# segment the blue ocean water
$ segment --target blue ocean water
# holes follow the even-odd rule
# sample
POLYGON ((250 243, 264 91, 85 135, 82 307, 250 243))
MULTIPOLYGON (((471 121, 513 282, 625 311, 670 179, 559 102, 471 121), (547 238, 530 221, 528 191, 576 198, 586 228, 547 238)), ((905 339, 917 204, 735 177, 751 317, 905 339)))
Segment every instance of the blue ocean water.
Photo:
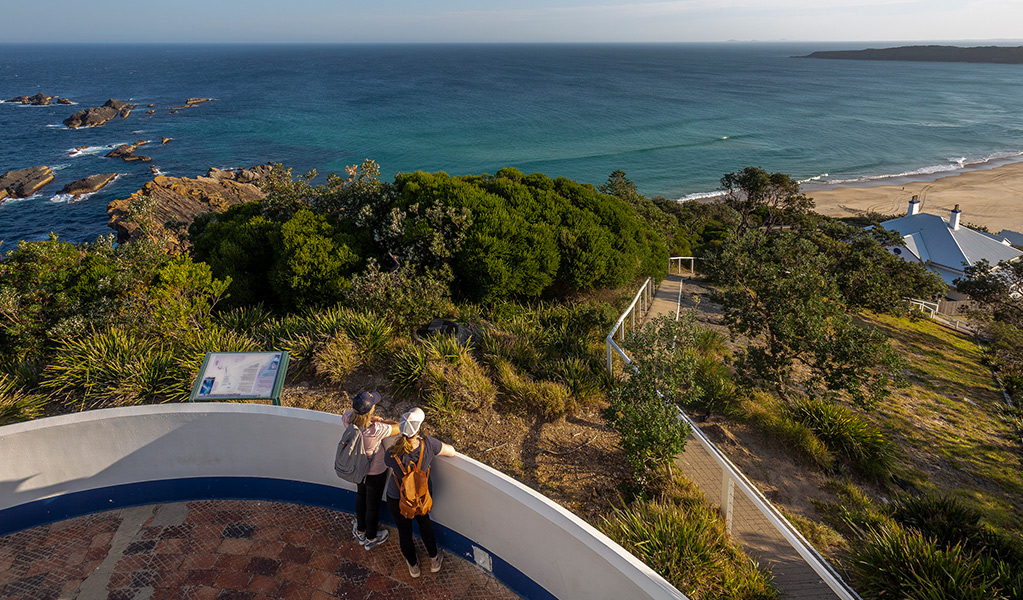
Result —
POLYGON ((32 107, 0 103, 0 173, 45 164, 57 170, 57 180, 34 197, 0 204, 0 237, 7 251, 20 239, 43 239, 51 231, 70 241, 90 240, 107 232, 106 203, 129 195, 152 178, 150 165, 103 157, 110 145, 150 140, 141 150, 164 175, 193 177, 212 167, 240 167, 275 161, 302 171, 337 172, 368 157, 379 163, 384 177, 413 170, 444 171, 452 175, 492 173, 505 166, 599 184, 615 169, 623 169, 643 193, 677 199, 714 191, 722 174, 753 164, 812 182, 853 181, 901 174, 915 176, 1023 157, 1023 66, 966 64, 814 60, 791 58, 818 49, 853 48, 842 44, 722 44, 625 45, 0 45, 0 100, 40 92, 72 99, 77 106, 32 107), (100 105, 111 97, 139 105, 131 115, 97 128, 68 130, 60 122, 79 109, 100 105), (121 173, 114 185, 74 203, 56 193, 66 183, 102 171, 121 173), (212 97, 216 100, 171 114, 189 97, 212 97))

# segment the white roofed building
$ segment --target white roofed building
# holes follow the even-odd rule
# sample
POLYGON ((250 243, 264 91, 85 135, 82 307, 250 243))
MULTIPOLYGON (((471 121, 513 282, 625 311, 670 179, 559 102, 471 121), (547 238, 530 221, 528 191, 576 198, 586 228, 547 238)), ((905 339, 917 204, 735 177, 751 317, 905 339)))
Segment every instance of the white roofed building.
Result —
POLYGON ((882 222, 884 228, 897 232, 902 236, 903 246, 889 246, 889 251, 909 261, 921 262, 930 270, 940 276, 952 287, 956 278, 965 278, 964 267, 985 259, 992 265, 1005 261, 1013 261, 1023 256, 1023 252, 1012 247, 1008 240, 996 238, 961 225, 961 211, 957 204, 947 219, 938 215, 919 212, 920 202, 915 197, 910 202, 906 216, 882 222))

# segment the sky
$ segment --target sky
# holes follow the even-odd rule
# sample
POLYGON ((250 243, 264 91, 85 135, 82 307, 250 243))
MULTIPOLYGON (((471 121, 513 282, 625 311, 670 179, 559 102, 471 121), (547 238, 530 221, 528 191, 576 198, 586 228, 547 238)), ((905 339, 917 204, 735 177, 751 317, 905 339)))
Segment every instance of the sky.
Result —
POLYGON ((949 41, 962 40, 1003 42, 1023 39, 1023 0, 680 0, 623 2, 612 0, 520 0, 515 2, 478 0, 384 0, 354 2, 350 0, 178 0, 170 2, 135 2, 85 7, 80 0, 48 0, 44 2, 12 0, 2 10, 4 25, 0 43, 41 42, 283 42, 345 43, 400 42, 634 42, 813 41, 949 41))

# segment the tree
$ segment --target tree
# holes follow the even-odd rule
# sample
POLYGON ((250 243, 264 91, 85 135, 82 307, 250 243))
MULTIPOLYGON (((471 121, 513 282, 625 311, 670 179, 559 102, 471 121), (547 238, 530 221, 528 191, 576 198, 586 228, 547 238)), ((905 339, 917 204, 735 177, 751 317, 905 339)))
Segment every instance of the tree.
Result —
POLYGON ((722 305, 731 333, 748 337, 751 342, 737 355, 737 372, 748 385, 770 385, 782 396, 795 384, 801 385, 811 394, 846 392, 861 406, 871 406, 886 397, 891 387, 902 383, 901 360, 880 333, 861 329, 846 315, 841 293, 829 268, 829 259, 805 236, 782 232, 768 236, 761 232, 752 232, 730 242, 720 256, 718 277, 721 287, 715 298, 722 305))
POLYGON ((995 359, 995 365, 1000 371, 1007 391, 1014 396, 1023 390, 1023 258, 1010 262, 1003 261, 992 267, 985 259, 963 269, 967 279, 957 279, 955 283, 959 291, 968 295, 970 299, 980 305, 980 310, 972 311, 973 316, 987 321, 987 330, 992 340, 990 350, 995 359))
POLYGON ((796 215, 805 213, 814 207, 813 200, 800 192, 799 184, 788 175, 781 173, 770 173, 759 167, 746 167, 739 171, 725 174, 720 180, 722 189, 726 192, 724 202, 739 214, 739 223, 735 233, 740 236, 753 226, 754 215, 759 216, 763 227, 769 232, 781 223, 782 219, 787 215, 796 215))

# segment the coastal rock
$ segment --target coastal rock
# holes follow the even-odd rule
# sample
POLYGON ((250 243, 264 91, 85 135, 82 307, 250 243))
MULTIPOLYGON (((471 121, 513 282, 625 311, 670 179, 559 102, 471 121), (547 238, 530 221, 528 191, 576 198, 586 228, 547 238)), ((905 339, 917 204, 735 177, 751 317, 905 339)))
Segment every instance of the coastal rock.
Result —
POLYGON ((27 105, 44 106, 52 104, 50 103, 71 104, 69 99, 50 96, 40 92, 33 96, 18 96, 10 99, 6 102, 13 103, 19 103, 27 105))
POLYGON ((270 170, 270 165, 237 171, 225 171, 212 168, 207 175, 194 178, 178 178, 158 176, 128 198, 111 202, 107 208, 109 219, 108 226, 116 231, 118 240, 123 243, 140 238, 144 233, 138 221, 129 216, 133 208, 150 207, 140 212, 146 213, 147 225, 145 229, 157 236, 167 236, 175 252, 187 250, 187 227, 196 216, 210 212, 222 212, 234 204, 262 199, 266 194, 253 183, 270 170))
POLYGON ((212 98, 188 98, 184 105, 171 107, 171 112, 176 112, 178 109, 189 108, 202 103, 209 102, 215 100, 212 98))
POLYGON ((109 152, 104 156, 114 158, 120 158, 126 162, 132 162, 137 161, 148 162, 152 159, 148 156, 136 155, 135 152, 137 148, 148 143, 146 140, 139 140, 132 144, 122 144, 109 152))
POLYGON ((52 182, 54 178, 53 170, 46 166, 39 166, 23 170, 9 171, 0 177, 0 189, 2 193, 0 201, 8 197, 15 198, 24 198, 30 196, 46 185, 52 182))
POLYGON ((79 111, 63 121, 63 125, 73 129, 81 127, 93 127, 102 125, 119 115, 125 119, 130 113, 130 111, 136 107, 118 99, 109 99, 103 106, 90 108, 79 111))
POLYGON ((68 184, 63 187, 60 192, 63 194, 78 195, 96 192, 104 187, 112 181, 117 176, 116 172, 106 174, 98 174, 87 177, 68 184))

